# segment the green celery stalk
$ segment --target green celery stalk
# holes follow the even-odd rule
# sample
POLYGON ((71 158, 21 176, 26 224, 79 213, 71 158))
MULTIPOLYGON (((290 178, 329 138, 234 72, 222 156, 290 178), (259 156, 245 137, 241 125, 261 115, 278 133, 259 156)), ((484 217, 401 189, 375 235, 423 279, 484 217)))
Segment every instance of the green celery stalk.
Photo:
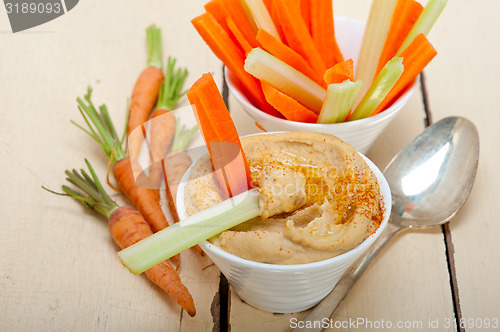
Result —
POLYGON ((422 33, 425 35, 427 35, 436 21, 439 16, 446 5, 448 0, 430 0, 424 8, 422 12, 412 28, 405 39, 397 53, 398 56, 405 50, 418 35, 422 33))
POLYGON ((361 81, 353 82, 349 80, 345 80, 344 82, 340 83, 329 84, 323 106, 318 118, 318 123, 330 123, 343 122, 348 114, 362 85, 361 81))
POLYGON ((240 194, 182 220, 118 252, 118 256, 124 265, 134 274, 139 274, 167 259, 203 241, 243 222, 251 219, 259 215, 259 196, 257 188, 240 194))
POLYGON ((354 108, 359 104, 363 96, 365 95, 375 78, 379 58, 384 46, 387 35, 389 31, 393 13, 398 0, 373 0, 370 8, 370 12, 365 31, 362 44, 359 55, 355 72, 355 79, 363 81, 363 85, 355 101, 354 108))
POLYGON ((247 56, 244 67, 247 72, 256 77, 267 82, 277 89, 298 101, 299 103, 319 114, 326 94, 326 90, 306 76, 292 67, 265 51, 259 48, 254 48, 247 56))
POLYGON ((356 120, 368 117, 383 100, 401 76, 404 70, 403 61, 403 57, 395 57, 390 60, 387 63, 379 73, 364 97, 348 119, 348 121, 356 120))

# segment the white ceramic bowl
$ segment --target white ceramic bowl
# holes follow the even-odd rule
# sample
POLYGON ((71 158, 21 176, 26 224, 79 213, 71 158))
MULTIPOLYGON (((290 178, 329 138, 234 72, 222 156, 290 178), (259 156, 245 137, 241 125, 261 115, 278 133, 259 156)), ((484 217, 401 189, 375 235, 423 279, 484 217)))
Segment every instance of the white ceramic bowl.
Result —
MULTIPOLYGON (((287 265, 267 264, 244 259, 229 253, 207 241, 203 241, 199 245, 226 277, 237 294, 247 303, 262 310, 277 313, 288 313, 299 312, 311 308, 324 298, 333 288, 344 273, 356 260, 359 256, 365 252, 379 236, 388 223, 392 204, 390 188, 382 173, 370 160, 363 156, 369 166, 377 177, 386 210, 383 221, 377 231, 352 250, 327 260, 304 264, 287 265)), ((185 175, 179 187, 177 195, 177 209, 180 219, 184 219, 186 215, 184 200, 185 187, 190 173, 190 168, 185 175)))
MULTIPOLYGON (((262 111, 253 105, 243 93, 238 88, 231 73, 226 68, 225 73, 229 89, 242 106, 245 111, 263 128, 267 131, 311 131, 332 134, 349 143, 360 152, 365 154, 379 135, 408 101, 413 94, 416 88, 416 83, 409 89, 392 105, 382 112, 374 116, 367 118, 348 122, 332 124, 324 124, 304 123, 286 120, 272 116, 262 111)), ((335 17, 335 30, 337 41, 345 59, 353 59, 355 68, 364 33, 365 23, 359 20, 342 17, 335 17)))

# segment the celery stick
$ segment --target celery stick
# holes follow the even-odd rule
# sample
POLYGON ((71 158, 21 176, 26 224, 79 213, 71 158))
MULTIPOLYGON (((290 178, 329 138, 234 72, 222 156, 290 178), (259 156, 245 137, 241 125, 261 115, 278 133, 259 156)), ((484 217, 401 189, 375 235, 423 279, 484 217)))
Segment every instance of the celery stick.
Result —
POLYGON ((258 78, 267 82, 277 89, 298 101, 299 103, 319 114, 326 94, 326 90, 303 74, 298 71, 269 53, 259 48, 254 48, 247 56, 244 67, 247 72, 258 78))
POLYGON ((397 0, 374 0, 371 5, 369 18, 366 26, 361 49, 360 51, 355 73, 355 79, 363 81, 363 86, 355 100, 354 107, 358 105, 362 97, 364 96, 374 80, 379 59, 389 30, 392 17, 397 0))
POLYGON ((195 245, 200 242, 218 234, 223 231, 255 217, 259 216, 259 195, 257 189, 252 189, 191 216, 156 233, 119 252, 118 255, 123 264, 134 274, 139 274, 167 259, 195 245))
POLYGON ((272 19, 267 9, 267 8, 262 0, 244 0, 253 17, 259 28, 264 30, 276 38, 281 41, 280 36, 272 19))
POLYGON ((401 46, 397 53, 398 56, 405 50, 418 35, 422 33, 425 35, 427 35, 436 21, 439 16, 446 5, 448 0, 430 0, 425 7, 417 20, 404 41, 401 46))
POLYGON ((341 83, 329 84, 324 102, 318 118, 318 123, 330 123, 343 122, 348 114, 357 95, 362 85, 361 81, 353 82, 349 80, 346 80, 341 83))
POLYGON ((365 95, 348 120, 356 120, 370 116, 373 111, 383 100, 399 79, 404 70, 403 61, 403 57, 395 57, 390 60, 387 63, 380 72, 365 95))

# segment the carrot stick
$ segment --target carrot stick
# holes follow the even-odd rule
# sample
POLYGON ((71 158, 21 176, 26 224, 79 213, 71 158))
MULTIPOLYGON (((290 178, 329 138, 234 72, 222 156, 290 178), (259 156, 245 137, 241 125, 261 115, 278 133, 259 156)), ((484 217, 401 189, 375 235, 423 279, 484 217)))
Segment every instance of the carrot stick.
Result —
POLYGON ((239 29, 231 17, 227 17, 227 25, 231 33, 243 51, 245 55, 249 53, 251 51, 252 47, 248 41, 239 29))
POLYGON ((423 9, 423 6, 418 2, 414 0, 398 0, 392 18, 388 34, 382 51, 380 57, 377 70, 377 75, 388 60, 394 57, 399 48, 417 20, 423 9))
POLYGON ((230 35, 230 30, 227 24, 227 20, 229 16, 230 17, 229 13, 223 3, 222 0, 212 0, 210 1, 204 5, 206 12, 211 14, 224 30, 230 35))
POLYGON ((278 13, 278 9, 275 3, 275 0, 263 0, 264 3, 272 19, 278 33, 283 44, 287 45, 286 37, 284 34, 283 29, 279 20, 278 13))
MULTIPOLYGON (((107 217, 109 231, 114 241, 120 249, 126 248, 154 234, 148 224, 143 217, 135 208, 128 206, 123 206, 119 207, 108 195, 103 188, 93 169, 89 162, 85 160, 91 175, 82 170, 80 175, 76 170, 66 172, 67 180, 83 191, 87 195, 83 195, 69 187, 63 185, 64 196, 68 196, 80 201, 90 208, 107 217)), ((167 260, 151 268, 146 271, 147 278, 163 290, 191 316, 195 316, 196 311, 193 299, 187 288, 182 283, 179 276, 167 260)))
POLYGON ((249 189, 251 183, 250 170, 241 145, 237 131, 211 74, 207 73, 197 80, 187 95, 191 103, 195 105, 194 110, 197 115, 198 124, 202 132, 211 157, 212 163, 223 194, 227 194, 230 198, 249 189))
POLYGON ((250 22, 249 18, 245 12, 245 10, 239 0, 221 0, 227 11, 234 22, 238 24, 239 29, 245 37, 249 42, 252 47, 257 47, 258 44, 255 38, 256 31, 254 27, 256 26, 250 22))
POLYGON ((299 0, 275 0, 276 5, 279 7, 278 16, 280 21, 289 46, 306 59, 310 65, 319 75, 323 75, 326 70, 326 66, 316 46, 302 17, 299 0))
POLYGON ((317 83, 324 86, 325 83, 322 77, 316 73, 304 59, 304 58, 292 49, 281 42, 268 33, 264 30, 259 29, 257 35, 257 40, 262 46, 266 50, 277 58, 294 68, 313 80, 317 83))
POLYGON ((429 0, 422 11, 417 20, 403 42, 398 51, 397 54, 400 54, 403 50, 407 48, 410 43, 421 33, 427 35, 438 18, 449 0, 429 0))
POLYGON ((238 0, 239 3, 247 19, 251 26, 254 33, 258 30, 258 27, 256 22, 252 15, 250 8, 247 5, 245 0, 238 0))
POLYGON ((316 123, 319 115, 303 106, 294 99, 276 89, 268 83, 262 80, 262 85, 264 93, 269 103, 274 107, 289 120, 292 121, 314 123, 316 123))
MULTIPOLYGON (((101 113, 97 112, 91 99, 91 94, 92 90, 90 88, 82 101, 81 97, 77 99, 80 111, 88 126, 89 130, 82 129, 86 131, 93 139, 97 141, 108 158, 113 157, 113 164, 112 168, 114 177, 117 182, 119 187, 131 203, 139 210, 154 232, 164 229, 169 225, 150 183, 148 178, 144 176, 144 173, 140 165, 135 161, 128 157, 121 147, 122 142, 118 139, 114 126, 104 105, 101 108, 101 113), (145 180, 139 185, 141 177, 145 180)), ((174 263, 178 266, 180 261, 177 255, 174 259, 174 263)))
POLYGON ((336 64, 326 71, 324 78, 327 84, 340 83, 346 80, 354 81, 353 66, 353 59, 348 59, 350 60, 343 61, 336 64))
POLYGON ((437 54, 436 50, 435 50, 427 39, 424 34, 419 34, 413 41, 401 54, 403 58, 403 65, 405 69, 399 80, 397 81, 395 85, 388 94, 372 113, 371 115, 376 115, 388 107, 417 77, 425 67, 437 54))
POLYGON ((251 75, 246 72, 244 68, 245 55, 231 40, 227 34, 216 21, 211 14, 205 13, 193 19, 192 23, 200 35, 209 46, 214 53, 226 66, 236 78, 248 95, 250 100, 262 110, 270 114, 275 115, 274 110, 266 101, 259 82, 251 75))
POLYGON ((312 38, 318 50, 322 57, 323 61, 327 67, 331 67, 337 63, 345 60, 340 50, 335 37, 334 22, 333 7, 332 0, 311 0, 309 8, 311 17, 310 22, 311 29, 310 29, 312 38))
POLYGON ((155 189, 160 189, 160 185, 163 180, 163 173, 161 160, 167 155, 168 149, 172 142, 176 129, 176 118, 170 111, 174 108, 178 101, 185 93, 181 91, 188 73, 187 69, 175 68, 176 60, 169 57, 165 75, 165 79, 161 88, 156 109, 151 119, 148 123, 150 127, 149 138, 149 145, 152 164, 149 168, 149 178, 155 189))
POLYGON ((313 16, 311 16, 311 8, 312 4, 317 0, 301 0, 300 2, 301 14, 305 24, 309 31, 311 31, 311 21, 313 16))
MULTIPOLYGON (((131 95, 128 122, 127 135, 130 136, 135 129, 139 127, 148 120, 151 113, 155 106, 163 78, 161 54, 161 31, 153 25, 147 29, 148 58, 147 67, 141 73, 135 84, 131 95)), ((139 154, 142 141, 141 137, 137 136, 129 140, 129 154, 132 159, 136 160, 139 154)))

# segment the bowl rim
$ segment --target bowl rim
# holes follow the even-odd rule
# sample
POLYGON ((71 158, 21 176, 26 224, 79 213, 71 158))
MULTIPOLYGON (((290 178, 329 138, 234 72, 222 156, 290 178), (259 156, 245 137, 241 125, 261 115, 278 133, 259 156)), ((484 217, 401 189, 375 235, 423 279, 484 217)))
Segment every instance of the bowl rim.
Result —
POLYGON ((267 121, 278 123, 284 126, 288 126, 300 128, 303 131, 315 131, 321 128, 335 127, 338 129, 348 129, 352 130, 356 128, 361 128, 380 122, 385 121, 386 118, 390 117, 403 108, 403 107, 410 99, 416 90, 417 86, 418 77, 404 93, 389 107, 377 114, 366 118, 346 122, 325 124, 321 123, 311 123, 294 121, 280 118, 271 115, 261 110, 252 104, 246 96, 237 88, 233 82, 232 73, 224 65, 224 71, 225 79, 230 91, 235 97, 246 109, 267 121))
MULTIPOLYGON (((197 244, 204 250, 220 257, 234 264, 243 265, 249 268, 264 269, 269 271, 292 272, 298 272, 325 267, 323 266, 351 260, 364 252, 364 250, 368 249, 384 230, 389 222, 392 206, 392 195, 390 187, 385 177, 380 169, 368 158, 363 154, 358 152, 368 165, 376 177, 379 185, 383 203, 385 210, 384 218, 377 230, 366 238, 359 244, 355 247, 339 255, 327 259, 314 262, 298 264, 277 264, 257 262, 240 257, 230 253, 205 240, 197 244)), ((177 211, 181 220, 186 217, 184 198, 185 188, 191 172, 192 167, 196 162, 195 160, 184 175, 178 187, 177 198, 177 211)), ((266 132, 247 135, 246 136, 263 135, 277 133, 281 132, 266 132)))

